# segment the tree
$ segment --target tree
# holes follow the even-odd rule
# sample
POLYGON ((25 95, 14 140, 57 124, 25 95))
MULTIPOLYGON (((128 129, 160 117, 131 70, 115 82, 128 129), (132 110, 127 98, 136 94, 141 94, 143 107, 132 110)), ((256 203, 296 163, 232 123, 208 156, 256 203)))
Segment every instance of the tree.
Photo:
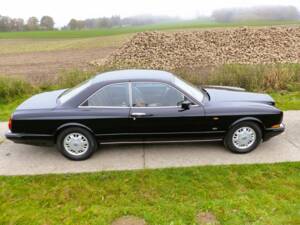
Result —
POLYGON ((24 29, 24 20, 20 18, 15 18, 13 19, 12 20, 12 31, 23 31, 24 29))
POLYGON ((53 30, 55 22, 54 24, 54 22, 53 18, 49 16, 44 16, 41 18, 40 25, 41 27, 46 30, 53 30))
POLYGON ((30 17, 27 22, 27 26, 26 24, 28 30, 38 30, 39 28, 39 20, 35 17, 30 17))
POLYGON ((11 19, 9 17, 5 16, 0 16, 0 31, 10 31, 11 27, 11 19))
POLYGON ((68 27, 72 30, 78 29, 77 28, 77 20, 73 19, 72 18, 68 24, 68 27))

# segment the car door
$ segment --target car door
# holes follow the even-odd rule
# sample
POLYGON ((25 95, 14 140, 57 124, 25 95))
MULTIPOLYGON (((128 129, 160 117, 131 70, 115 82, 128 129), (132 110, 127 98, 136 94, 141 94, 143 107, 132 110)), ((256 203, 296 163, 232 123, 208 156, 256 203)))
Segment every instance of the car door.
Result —
POLYGON ((190 99, 174 87, 168 84, 160 82, 132 82, 131 86, 132 106, 130 112, 130 116, 132 120, 131 127, 131 132, 148 140, 151 139, 169 139, 173 140, 176 138, 193 138, 201 136, 208 129, 205 125, 205 120, 203 107, 197 104, 192 102, 191 106, 186 110, 181 109, 181 103, 190 99))
POLYGON ((96 92, 85 101, 80 107, 80 109, 84 114, 86 118, 83 123, 92 129, 97 136, 101 140, 114 139, 120 137, 122 133, 126 133, 129 131, 131 124, 130 125, 131 120, 129 117, 130 106, 129 93, 129 83, 125 82, 126 83, 117 83, 106 85, 96 92))

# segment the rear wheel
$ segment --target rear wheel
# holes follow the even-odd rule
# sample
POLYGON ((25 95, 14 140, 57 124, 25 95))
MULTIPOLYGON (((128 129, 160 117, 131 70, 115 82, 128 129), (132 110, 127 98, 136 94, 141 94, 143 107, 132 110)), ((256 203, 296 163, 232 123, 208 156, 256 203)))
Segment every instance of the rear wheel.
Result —
POLYGON ((250 152, 256 148, 261 142, 262 138, 262 132, 260 128, 256 123, 252 122, 241 122, 239 123, 229 130, 224 140, 224 143, 225 147, 235 153, 246 153, 250 152))
POLYGON ((57 142, 57 146, 61 153, 68 158, 74 160, 84 160, 92 156, 92 154, 96 151, 97 147, 97 143, 93 135, 88 131, 82 128, 76 127, 72 127, 64 130, 58 135, 57 142))

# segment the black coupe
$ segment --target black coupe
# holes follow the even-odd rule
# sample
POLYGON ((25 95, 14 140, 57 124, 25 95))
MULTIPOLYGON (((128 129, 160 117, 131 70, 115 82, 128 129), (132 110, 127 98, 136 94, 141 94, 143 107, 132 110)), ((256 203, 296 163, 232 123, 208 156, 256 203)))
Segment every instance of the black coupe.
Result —
POLYGON ((282 123, 283 113, 275 107, 275 101, 268 95, 248 92, 222 87, 197 88, 168 72, 149 70, 122 70, 100 74, 71 89, 41 93, 30 98, 20 105, 13 114, 9 122, 10 131, 5 134, 7 138, 17 143, 36 144, 40 145, 51 144, 56 144, 59 150, 67 157, 74 160, 82 160, 90 157, 100 144, 117 143, 148 142, 182 142, 223 140, 226 147, 236 153, 244 153, 249 152, 256 148, 262 140, 266 141, 270 138, 283 132, 285 127, 282 123))

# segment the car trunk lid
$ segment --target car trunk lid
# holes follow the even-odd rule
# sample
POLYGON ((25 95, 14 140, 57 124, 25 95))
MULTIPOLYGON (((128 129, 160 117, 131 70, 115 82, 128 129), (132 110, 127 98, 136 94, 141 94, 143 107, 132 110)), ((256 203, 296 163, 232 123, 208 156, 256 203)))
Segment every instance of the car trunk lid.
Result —
POLYGON ((56 90, 58 91, 53 91, 41 93, 33 96, 25 101, 20 105, 18 106, 17 110, 37 109, 51 109, 56 107, 57 103, 57 98, 66 90, 56 90))

